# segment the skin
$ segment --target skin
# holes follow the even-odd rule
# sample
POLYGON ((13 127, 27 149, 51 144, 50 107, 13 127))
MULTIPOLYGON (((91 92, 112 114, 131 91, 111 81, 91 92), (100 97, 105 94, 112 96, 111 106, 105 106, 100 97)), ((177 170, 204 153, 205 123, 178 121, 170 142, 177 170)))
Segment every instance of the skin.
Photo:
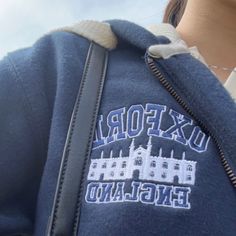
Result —
MULTIPOLYGON (((216 65, 220 67, 225 67, 232 68, 236 67, 236 0, 188 0, 185 12, 181 20, 176 29, 189 46, 197 46, 207 63, 207 64, 216 65)), ((223 83, 225 82, 231 72, 220 69, 214 69, 214 71, 219 80, 223 83)))

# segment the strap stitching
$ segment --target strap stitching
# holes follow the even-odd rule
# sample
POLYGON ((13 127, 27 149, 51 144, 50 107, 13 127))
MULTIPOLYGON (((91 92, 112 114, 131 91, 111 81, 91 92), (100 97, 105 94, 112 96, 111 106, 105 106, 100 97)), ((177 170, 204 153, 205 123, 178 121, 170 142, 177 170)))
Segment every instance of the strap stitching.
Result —
POLYGON ((97 99, 96 104, 96 108, 93 113, 93 116, 90 129, 89 140, 87 147, 85 160, 84 165, 82 171, 82 175, 80 187, 78 195, 75 218, 74 220, 73 231, 73 235, 76 235, 78 226, 80 212, 81 200, 84 187, 85 177, 85 172, 88 161, 89 147, 90 142, 91 144, 91 138, 92 140, 94 131, 93 126, 98 110, 102 93, 102 89, 101 89, 103 85, 105 72, 104 66, 107 60, 107 51, 104 59, 102 67, 103 69, 102 73, 100 77, 99 88, 98 92, 96 95, 97 99))
POLYGON ((67 168, 67 164, 70 151, 71 141, 73 134, 75 126, 75 122, 77 117, 79 105, 80 105, 80 100, 84 86, 87 80, 86 81, 89 66, 91 61, 92 51, 94 45, 92 42, 89 49, 89 54, 88 61, 83 78, 81 86, 81 90, 77 100, 76 105, 75 112, 73 116, 71 126, 71 130, 69 135, 68 142, 66 149, 66 153, 65 158, 64 160, 61 174, 60 179, 58 190, 58 192, 55 205, 55 209, 53 215, 52 223, 51 234, 54 235, 55 225, 56 227, 57 221, 57 214, 60 203, 61 197, 62 189, 64 182, 65 175, 67 168))

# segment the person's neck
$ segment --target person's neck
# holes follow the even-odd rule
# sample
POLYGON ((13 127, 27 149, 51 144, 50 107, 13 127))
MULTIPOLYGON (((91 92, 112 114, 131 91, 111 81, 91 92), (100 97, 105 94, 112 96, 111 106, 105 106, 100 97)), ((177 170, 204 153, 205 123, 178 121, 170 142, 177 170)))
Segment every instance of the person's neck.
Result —
MULTIPOLYGON (((236 2, 229 0, 221 1, 223 0, 188 0, 185 12, 181 20, 176 29, 189 46, 197 46, 200 52, 203 56, 208 64, 231 68, 236 66, 236 24, 235 26, 236 18, 236 2)), ((217 69, 214 71, 219 79, 223 82, 226 80, 230 72, 217 69)))

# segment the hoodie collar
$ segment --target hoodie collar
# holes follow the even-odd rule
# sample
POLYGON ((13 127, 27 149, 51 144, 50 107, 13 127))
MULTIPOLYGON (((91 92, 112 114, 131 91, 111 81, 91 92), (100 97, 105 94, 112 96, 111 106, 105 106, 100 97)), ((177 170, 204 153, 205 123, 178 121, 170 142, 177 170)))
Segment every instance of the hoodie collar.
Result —
MULTIPOLYGON (((188 47, 186 43, 184 42, 179 34, 176 30, 171 24, 165 23, 160 23, 148 27, 147 29, 151 32, 157 36, 159 35, 163 35, 170 39, 172 45, 177 45, 176 42, 181 42, 184 48, 185 47, 184 51, 189 53, 195 58, 197 59, 205 65, 206 65, 210 71, 210 69, 205 60, 201 54, 196 46, 188 47)), ((221 82, 226 89, 230 94, 235 101, 236 101, 236 74, 235 70, 233 71, 232 71, 225 83, 221 82)), ((172 50, 172 54, 174 50, 174 49, 170 47, 170 45, 164 49, 167 54, 168 50, 172 50)), ((159 51, 161 46, 159 44, 157 50, 158 48, 159 51)), ((180 49, 179 52, 181 53, 180 49)))

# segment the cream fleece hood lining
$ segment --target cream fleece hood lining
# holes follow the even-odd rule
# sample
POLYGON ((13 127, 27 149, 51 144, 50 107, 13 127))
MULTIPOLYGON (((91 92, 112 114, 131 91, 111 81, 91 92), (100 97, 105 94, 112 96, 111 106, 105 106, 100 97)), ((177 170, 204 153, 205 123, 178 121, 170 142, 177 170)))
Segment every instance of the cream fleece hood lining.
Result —
POLYGON ((58 28, 49 32, 50 33, 58 31, 64 31, 74 33, 82 36, 92 41, 93 41, 103 47, 108 49, 112 49, 116 48, 117 43, 117 39, 116 35, 112 32, 110 25, 108 23, 91 20, 85 20, 74 24, 74 25, 70 26, 66 26, 64 27, 58 28))
MULTIPOLYGON (((109 24, 110 23, 101 22, 93 20, 85 20, 75 23, 74 25, 57 28, 49 32, 50 33, 58 31, 64 31, 74 33, 80 35, 89 39, 108 49, 112 49, 116 48, 117 42, 117 38, 115 34, 113 33, 109 24)), ((165 23, 160 23, 156 25, 152 25, 146 29, 156 35, 164 35, 169 38, 171 42, 175 42, 181 40, 178 34, 172 25, 165 23)))

